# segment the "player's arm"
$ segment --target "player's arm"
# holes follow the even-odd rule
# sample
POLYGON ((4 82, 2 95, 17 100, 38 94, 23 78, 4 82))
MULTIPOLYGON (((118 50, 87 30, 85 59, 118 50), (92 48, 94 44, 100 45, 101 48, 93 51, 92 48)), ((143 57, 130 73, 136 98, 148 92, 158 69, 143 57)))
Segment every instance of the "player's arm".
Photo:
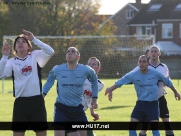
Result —
POLYGON ((10 53, 10 47, 8 43, 5 43, 2 49, 2 52, 3 56, 0 61, 0 78, 3 78, 12 76, 12 62, 11 64, 10 59, 8 62, 8 57, 10 53))
POLYGON ((94 117, 93 121, 94 120, 95 121, 99 119, 99 115, 96 113, 95 113, 93 108, 90 108, 90 112, 92 117, 94 117))
POLYGON ((23 30, 24 35, 24 39, 25 38, 30 41, 34 43, 34 45, 38 46, 41 50, 38 50, 35 52, 36 56, 36 60, 38 63, 40 67, 44 67, 44 66, 52 56, 54 54, 54 50, 48 45, 44 43, 38 39, 36 39, 36 37, 29 31, 23 30))
POLYGON ((177 90, 174 86, 170 79, 164 75, 158 72, 157 71, 158 77, 159 77, 161 81, 163 81, 164 84, 170 88, 173 92, 176 99, 176 100, 180 100, 181 98, 181 97, 178 91, 177 90))
POLYGON ((46 81, 46 82, 43 87, 43 97, 45 97, 51 88, 54 84, 56 78, 54 74, 54 67, 50 72, 46 81))
POLYGON ((92 103, 91 101, 92 108, 97 109, 98 107, 97 101, 98 97, 98 81, 97 83, 98 79, 97 76, 95 72, 92 68, 88 67, 87 66, 89 73, 88 71, 89 75, 88 73, 88 78, 90 78, 90 80, 92 87, 92 103))
POLYGON ((116 83, 110 87, 106 89, 105 94, 105 95, 109 95, 108 96, 109 101, 112 101, 113 93, 112 92, 117 89, 117 88, 122 86, 122 85, 131 83, 132 81, 130 77, 134 77, 132 76, 134 72, 130 72, 128 73, 117 81, 118 82, 114 82, 116 83))

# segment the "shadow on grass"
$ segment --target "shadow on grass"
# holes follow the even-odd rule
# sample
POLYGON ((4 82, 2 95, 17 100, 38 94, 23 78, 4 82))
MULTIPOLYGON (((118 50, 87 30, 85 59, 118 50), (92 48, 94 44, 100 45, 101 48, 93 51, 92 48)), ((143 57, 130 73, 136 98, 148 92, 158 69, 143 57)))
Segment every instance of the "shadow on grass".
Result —
POLYGON ((110 107, 99 108, 99 110, 110 110, 120 108, 131 107, 133 106, 108 106, 110 107))

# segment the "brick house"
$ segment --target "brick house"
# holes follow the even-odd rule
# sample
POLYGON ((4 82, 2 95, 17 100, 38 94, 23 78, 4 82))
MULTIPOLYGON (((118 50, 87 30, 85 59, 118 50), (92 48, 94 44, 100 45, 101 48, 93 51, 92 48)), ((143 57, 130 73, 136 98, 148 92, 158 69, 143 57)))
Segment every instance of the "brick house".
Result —
POLYGON ((181 68, 181 0, 150 0, 150 2, 146 4, 141 3, 141 0, 135 0, 135 3, 129 3, 127 4, 116 13, 110 17, 102 23, 104 25, 110 19, 112 19, 117 28, 115 35, 154 35, 155 37, 155 43, 161 50, 162 54, 161 59, 163 63, 166 63, 169 68, 171 72, 170 73, 172 78, 180 78, 181 76, 180 72, 179 72, 181 68))

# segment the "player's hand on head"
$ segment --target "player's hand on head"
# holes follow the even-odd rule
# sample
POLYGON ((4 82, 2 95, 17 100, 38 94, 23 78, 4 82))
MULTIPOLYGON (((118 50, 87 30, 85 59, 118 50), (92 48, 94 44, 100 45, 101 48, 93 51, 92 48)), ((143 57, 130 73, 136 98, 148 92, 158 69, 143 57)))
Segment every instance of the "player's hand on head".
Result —
POLYGON ((34 35, 29 31, 23 29, 22 32, 23 30, 24 38, 25 38, 30 41, 32 41, 34 39, 34 35))
POLYGON ((2 54, 6 56, 8 56, 10 53, 10 47, 8 43, 6 42, 3 47, 2 50, 2 54))
POLYGON ((105 92, 105 95, 109 95, 108 96, 109 101, 112 101, 112 89, 111 88, 107 88, 105 92))

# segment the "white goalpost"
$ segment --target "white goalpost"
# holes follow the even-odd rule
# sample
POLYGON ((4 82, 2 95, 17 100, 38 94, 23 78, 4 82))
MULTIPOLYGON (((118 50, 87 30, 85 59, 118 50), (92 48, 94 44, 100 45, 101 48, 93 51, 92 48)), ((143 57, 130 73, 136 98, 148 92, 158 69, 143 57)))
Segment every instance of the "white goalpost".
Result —
MULTIPOLYGON (((137 64, 137 60, 139 56, 145 53, 146 49, 147 49, 152 45, 155 43, 155 39, 153 35, 118 35, 114 36, 34 36, 49 45, 55 50, 55 53, 50 60, 45 66, 42 70, 42 78, 46 78, 50 70, 56 65, 65 62, 65 53, 68 47, 73 46, 77 48, 80 52, 81 57, 79 62, 83 64, 87 63, 88 58, 93 57, 93 56, 98 58, 101 62, 101 70, 99 74, 99 78, 118 78, 120 77, 134 68, 137 64)), ((17 36, 3 36, 3 46, 6 41, 7 41, 12 48, 14 40, 17 36)), ((6 80, 2 79, 2 94, 5 90, 5 81, 6 80)), ((35 46, 34 45, 32 50, 36 49, 40 49, 35 46)), ((13 56, 12 52, 9 57, 13 57, 13 56)))

